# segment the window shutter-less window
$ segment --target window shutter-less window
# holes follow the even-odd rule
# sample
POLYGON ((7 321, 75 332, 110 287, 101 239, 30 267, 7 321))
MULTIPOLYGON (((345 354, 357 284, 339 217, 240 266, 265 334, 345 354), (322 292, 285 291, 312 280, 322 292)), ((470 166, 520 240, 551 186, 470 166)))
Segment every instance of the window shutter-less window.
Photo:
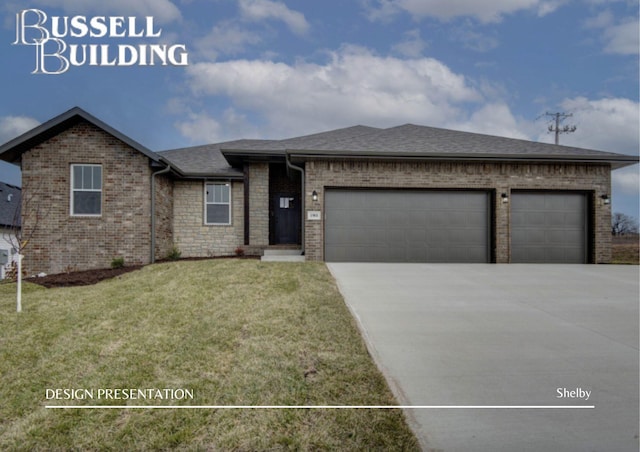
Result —
POLYGON ((88 165, 74 164, 71 169, 72 181, 71 185, 72 189, 71 200, 71 214, 75 216, 97 216, 101 215, 102 186, 102 169, 101 165, 88 165))
POLYGON ((231 212, 231 194, 230 192, 231 184, 227 182, 228 183, 212 183, 206 184, 205 189, 206 193, 205 200, 205 224, 212 225, 228 225, 232 222, 230 218, 231 212))

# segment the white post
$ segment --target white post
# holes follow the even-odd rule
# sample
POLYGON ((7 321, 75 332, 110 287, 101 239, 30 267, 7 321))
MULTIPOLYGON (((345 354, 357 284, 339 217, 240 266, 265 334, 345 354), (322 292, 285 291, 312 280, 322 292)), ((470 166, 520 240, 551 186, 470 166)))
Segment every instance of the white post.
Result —
POLYGON ((22 278, 22 258, 23 256, 19 253, 18 252, 17 259, 17 312, 21 312, 22 310, 21 300, 22 278))

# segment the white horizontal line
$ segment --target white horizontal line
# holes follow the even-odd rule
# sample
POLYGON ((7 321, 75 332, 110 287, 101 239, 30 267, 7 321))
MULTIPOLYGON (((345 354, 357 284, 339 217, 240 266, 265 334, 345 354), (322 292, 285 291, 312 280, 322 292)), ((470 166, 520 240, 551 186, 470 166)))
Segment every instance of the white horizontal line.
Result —
POLYGON ((486 405, 466 406, 444 405, 397 406, 379 405, 359 405, 355 406, 343 405, 303 405, 297 406, 275 405, 193 405, 48 405, 44 408, 51 409, 594 409, 595 405, 551 405, 547 406, 533 405, 514 406, 508 405, 486 405))

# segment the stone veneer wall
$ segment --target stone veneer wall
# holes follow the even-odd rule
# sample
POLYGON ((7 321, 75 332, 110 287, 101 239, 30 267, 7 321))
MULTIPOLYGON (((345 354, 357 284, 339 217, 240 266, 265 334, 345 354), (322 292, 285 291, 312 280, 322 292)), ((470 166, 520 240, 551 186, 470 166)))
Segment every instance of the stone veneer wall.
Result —
MULTIPOLYGON (((306 180, 305 184, 306 210, 320 210, 324 219, 324 192, 327 187, 382 188, 480 189, 495 190, 496 194, 494 205, 496 258, 497 263, 510 263, 510 203, 501 203, 500 193, 510 194, 511 190, 577 190, 590 192, 593 209, 593 263, 608 263, 611 258, 610 205, 605 205, 599 197, 603 194, 611 194, 610 165, 562 164, 475 163, 459 162, 391 162, 336 160, 320 160, 306 162, 306 180), (318 192, 319 200, 313 203, 311 195, 314 189, 318 192)), ((324 260, 323 238, 324 222, 305 219, 305 247, 307 260, 324 260)))
POLYGON ((43 272, 52 274, 72 270, 108 268, 115 257, 123 257, 126 264, 144 264, 150 261, 150 159, 121 141, 85 121, 75 125, 22 154, 23 216, 24 237, 29 236, 35 225, 36 212, 41 213, 36 228, 25 250, 25 271, 29 274, 43 272), (102 214, 98 217, 75 217, 70 215, 71 164, 102 164, 102 214))
POLYGON ((174 182, 165 173, 155 176, 155 184, 156 188, 155 201, 155 258, 160 259, 165 258, 171 251, 174 245, 173 234, 173 190, 174 182))
POLYGON ((249 245, 261 247, 269 245, 269 163, 251 163, 249 167, 249 226, 250 230, 249 245))
POLYGON ((183 257, 201 257, 227 255, 233 255, 238 247, 243 245, 244 239, 244 189, 242 181, 232 181, 231 200, 231 225, 205 225, 204 210, 204 181, 182 181, 178 180, 174 182, 173 195, 173 227, 175 244, 181 252, 183 257))

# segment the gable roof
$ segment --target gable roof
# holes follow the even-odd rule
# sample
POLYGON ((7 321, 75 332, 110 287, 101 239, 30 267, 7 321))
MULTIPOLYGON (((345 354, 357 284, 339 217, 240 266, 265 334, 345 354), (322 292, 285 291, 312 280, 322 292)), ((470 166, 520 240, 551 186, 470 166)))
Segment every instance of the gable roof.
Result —
POLYGON ((21 189, 22 188, 2 182, 0 182, 0 227, 9 227, 20 226, 21 189))
POLYGON ((57 135, 65 130, 82 121, 88 122, 123 142, 146 156, 155 162, 159 162, 159 157, 152 151, 125 135, 78 107, 75 107, 63 113, 0 146, 0 159, 4 160, 11 163, 16 163, 20 161, 22 153, 57 135))
POLYGON ((423 126, 406 124, 401 126, 381 129, 360 126, 285 140, 271 142, 261 150, 255 146, 243 147, 239 145, 232 147, 223 147, 222 152, 228 160, 233 161, 238 157, 273 152, 285 152, 295 160, 304 160, 310 158, 358 158, 403 159, 488 160, 513 161, 552 161, 602 163, 610 163, 615 168, 637 163, 639 158, 634 156, 552 144, 423 126))

